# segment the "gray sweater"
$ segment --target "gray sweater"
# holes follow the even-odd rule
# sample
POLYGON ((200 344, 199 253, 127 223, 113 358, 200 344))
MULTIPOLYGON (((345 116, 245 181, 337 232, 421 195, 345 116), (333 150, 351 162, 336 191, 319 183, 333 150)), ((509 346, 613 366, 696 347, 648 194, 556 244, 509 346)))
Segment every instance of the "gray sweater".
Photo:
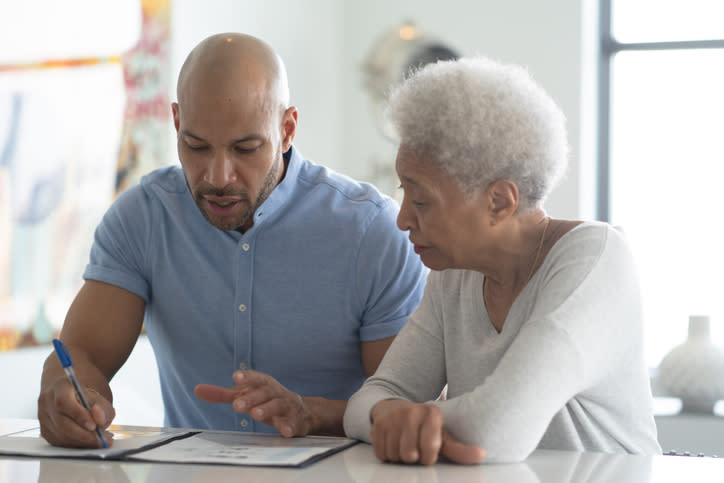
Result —
POLYGON ((483 274, 472 270, 448 270, 430 273, 422 302, 393 343, 377 371, 350 400, 343 421, 348 436, 369 442, 370 410, 382 399, 399 398, 418 402, 435 401, 442 411, 445 428, 461 441, 487 449, 486 462, 507 462, 524 460, 535 448, 649 454, 660 453, 652 410, 652 398, 642 347, 642 322, 639 285, 632 257, 623 236, 609 225, 589 221, 577 226, 557 241, 534 276, 513 303, 500 334, 493 328, 482 299, 483 274), (434 401, 447 383, 448 400, 434 401))

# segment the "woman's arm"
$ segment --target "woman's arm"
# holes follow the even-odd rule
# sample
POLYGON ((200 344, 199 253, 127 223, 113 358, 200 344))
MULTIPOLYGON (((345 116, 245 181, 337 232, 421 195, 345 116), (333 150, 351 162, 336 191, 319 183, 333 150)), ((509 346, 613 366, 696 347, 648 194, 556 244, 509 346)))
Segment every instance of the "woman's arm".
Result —
POLYGON ((604 399, 576 401, 578 414, 562 414, 571 421, 565 429, 578 434, 555 434, 561 445, 584 439, 579 422, 584 421, 589 424, 586 431, 600 439, 612 438, 603 427, 602 419, 611 427, 620 416, 613 408, 631 396, 627 393, 636 380, 619 377, 624 372, 638 369, 640 364, 640 293, 632 259, 622 239, 609 229, 601 238, 601 227, 577 234, 555 253, 535 285, 527 292, 532 308, 517 334, 493 371, 470 392, 436 404, 441 408, 446 428, 463 443, 487 448, 489 461, 521 461, 537 447, 555 416, 575 397, 594 388, 598 395, 605 393, 604 399), (614 382, 601 391, 603 381, 614 382))
POLYGON ((387 351, 375 374, 367 380, 359 391, 350 398, 344 417, 344 428, 347 436, 370 442, 371 412, 377 402, 387 399, 400 399, 419 402, 435 400, 440 394, 446 382, 442 325, 436 314, 435 301, 437 294, 437 274, 433 273, 429 277, 423 298, 418 308, 410 317, 387 351))

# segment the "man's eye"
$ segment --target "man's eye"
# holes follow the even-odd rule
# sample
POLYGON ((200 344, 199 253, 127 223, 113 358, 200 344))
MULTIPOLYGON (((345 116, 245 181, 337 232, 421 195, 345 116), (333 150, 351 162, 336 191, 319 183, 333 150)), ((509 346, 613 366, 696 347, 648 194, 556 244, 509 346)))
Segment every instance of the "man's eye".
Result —
POLYGON ((257 150, 259 146, 248 147, 236 146, 235 149, 238 153, 243 154, 248 154, 253 152, 257 150))
POLYGON ((194 151, 200 151, 206 149, 207 146, 205 145, 195 145, 190 143, 186 141, 184 141, 185 145, 190 149, 194 151))
POLYGON ((425 204, 425 203, 418 201, 413 200, 410 202, 414 205, 413 206, 419 207, 423 207, 425 204))

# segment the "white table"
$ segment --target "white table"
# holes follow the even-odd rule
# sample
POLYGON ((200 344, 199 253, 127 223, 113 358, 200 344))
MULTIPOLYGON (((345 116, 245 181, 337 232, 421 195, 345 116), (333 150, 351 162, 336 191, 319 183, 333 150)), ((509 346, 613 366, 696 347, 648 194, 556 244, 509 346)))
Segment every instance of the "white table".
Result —
MULTIPOLYGON (((20 458, 0 458, 0 483, 90 482, 129 483, 162 482, 194 483, 253 482, 352 482, 359 483, 456 482, 577 483, 582 482, 615 483, 659 483, 687 481, 700 483, 724 481, 724 459, 675 456, 655 456, 651 457, 541 450, 534 452, 524 463, 510 464, 464 466, 442 463, 426 467, 379 463, 368 444, 358 444, 344 451, 301 469, 259 468, 234 466, 167 464, 119 461, 107 462, 88 460, 20 458)), ((37 427, 36 420, 0 420, 0 434, 37 427)))

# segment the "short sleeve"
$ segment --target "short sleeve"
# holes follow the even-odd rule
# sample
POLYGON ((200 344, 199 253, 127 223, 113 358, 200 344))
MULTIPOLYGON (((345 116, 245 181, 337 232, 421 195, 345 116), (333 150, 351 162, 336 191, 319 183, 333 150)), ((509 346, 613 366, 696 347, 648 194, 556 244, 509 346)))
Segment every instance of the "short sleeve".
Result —
POLYGON ((148 303, 150 299, 150 285, 146 271, 147 263, 146 259, 152 233, 152 214, 148 197, 141 186, 137 185, 123 192, 114 202, 104 216, 95 231, 93 244, 91 249, 89 262, 82 277, 87 280, 95 280, 117 286, 140 296, 148 303))
POLYGON ((419 257, 412 249, 412 245, 404 233, 396 227, 397 206, 391 199, 387 199, 364 233, 356 265, 356 286, 360 300, 364 308, 360 332, 360 341, 372 341, 396 335, 405 323, 408 317, 417 307, 422 297, 428 269, 423 265, 419 257))

